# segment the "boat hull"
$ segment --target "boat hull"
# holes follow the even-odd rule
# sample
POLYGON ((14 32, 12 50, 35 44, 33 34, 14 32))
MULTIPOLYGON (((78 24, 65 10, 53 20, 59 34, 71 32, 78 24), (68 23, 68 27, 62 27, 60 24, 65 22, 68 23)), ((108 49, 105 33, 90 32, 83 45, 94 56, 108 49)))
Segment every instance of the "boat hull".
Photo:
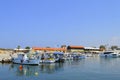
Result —
POLYGON ((101 57, 108 57, 115 58, 120 56, 116 53, 112 52, 103 52, 105 53, 101 53, 100 56, 101 57))
POLYGON ((11 61, 15 64, 19 64, 26 65, 39 65, 39 62, 41 61, 37 60, 27 60, 21 61, 23 60, 16 60, 18 59, 11 61))
POLYGON ((40 63, 55 63, 55 60, 40 60, 40 63))

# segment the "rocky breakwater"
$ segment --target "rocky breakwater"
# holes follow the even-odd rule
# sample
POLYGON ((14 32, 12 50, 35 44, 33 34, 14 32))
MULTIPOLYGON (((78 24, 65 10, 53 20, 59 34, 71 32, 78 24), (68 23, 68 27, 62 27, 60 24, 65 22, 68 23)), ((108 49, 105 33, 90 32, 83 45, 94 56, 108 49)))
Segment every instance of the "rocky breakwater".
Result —
POLYGON ((14 54, 13 50, 4 49, 0 49, 0 62, 3 63, 10 63, 12 59, 12 56, 15 56, 15 52, 14 54))

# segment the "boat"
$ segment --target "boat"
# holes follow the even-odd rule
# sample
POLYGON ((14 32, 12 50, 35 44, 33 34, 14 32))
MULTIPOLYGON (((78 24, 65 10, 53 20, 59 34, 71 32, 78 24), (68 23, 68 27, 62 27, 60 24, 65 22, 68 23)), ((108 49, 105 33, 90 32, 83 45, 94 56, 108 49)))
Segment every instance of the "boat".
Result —
POLYGON ((53 58, 46 58, 48 59, 40 60, 40 63, 54 63, 55 61, 55 59, 53 58))
POLYGON ((55 60, 52 54, 50 53, 45 53, 41 55, 40 63, 54 63, 55 61, 55 60))
POLYGON ((111 51, 106 51, 102 53, 100 53, 100 57, 113 57, 114 58, 119 57, 119 54, 115 52, 111 51))
POLYGON ((12 62, 15 64, 29 65, 39 65, 40 60, 39 57, 38 57, 34 55, 33 55, 30 57, 28 57, 28 53, 18 53, 17 57, 16 58, 12 58, 12 62))
POLYGON ((65 60, 73 60, 73 58, 71 54, 69 53, 65 53, 65 60))
POLYGON ((62 62, 62 64, 65 60, 64 57, 64 53, 62 52, 54 52, 53 54, 55 58, 55 62, 62 62))
POLYGON ((86 57, 86 55, 81 53, 72 53, 72 56, 74 60, 85 59, 86 57))

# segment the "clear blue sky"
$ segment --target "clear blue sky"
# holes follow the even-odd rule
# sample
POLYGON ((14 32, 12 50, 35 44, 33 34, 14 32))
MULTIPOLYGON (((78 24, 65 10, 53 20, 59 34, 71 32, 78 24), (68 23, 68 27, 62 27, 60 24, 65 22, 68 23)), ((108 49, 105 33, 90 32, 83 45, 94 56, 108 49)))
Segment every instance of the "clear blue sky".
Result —
POLYGON ((105 44, 116 45, 120 45, 120 0, 0 0, 0 47, 5 48, 14 48, 19 45, 24 48, 26 46, 41 46, 45 47, 46 46, 55 47, 59 46, 63 44, 68 45, 73 45, 94 46, 98 46, 102 44, 105 45, 105 44))

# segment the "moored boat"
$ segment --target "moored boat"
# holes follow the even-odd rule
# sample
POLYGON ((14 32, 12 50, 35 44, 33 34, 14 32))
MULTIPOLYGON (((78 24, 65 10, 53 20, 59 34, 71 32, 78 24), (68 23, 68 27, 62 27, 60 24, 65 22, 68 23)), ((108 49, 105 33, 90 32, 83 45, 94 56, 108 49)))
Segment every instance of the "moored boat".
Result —
POLYGON ((55 57, 55 62, 62 62, 62 64, 65 60, 64 57, 64 53, 62 52, 55 52, 53 53, 55 57))
POLYGON ((86 55, 81 53, 72 53, 72 56, 74 60, 85 59, 86 57, 86 55))
POLYGON ((12 62, 16 64, 20 64, 29 65, 39 65, 40 60, 39 57, 35 56, 29 57, 28 58, 27 53, 19 53, 17 57, 12 59, 12 62))
POLYGON ((109 51, 105 51, 107 52, 100 53, 100 57, 116 57, 114 58, 119 57, 119 54, 115 52, 109 51))
POLYGON ((40 63, 54 63, 55 61, 54 56, 53 58, 53 54, 49 53, 45 53, 41 55, 40 63))

